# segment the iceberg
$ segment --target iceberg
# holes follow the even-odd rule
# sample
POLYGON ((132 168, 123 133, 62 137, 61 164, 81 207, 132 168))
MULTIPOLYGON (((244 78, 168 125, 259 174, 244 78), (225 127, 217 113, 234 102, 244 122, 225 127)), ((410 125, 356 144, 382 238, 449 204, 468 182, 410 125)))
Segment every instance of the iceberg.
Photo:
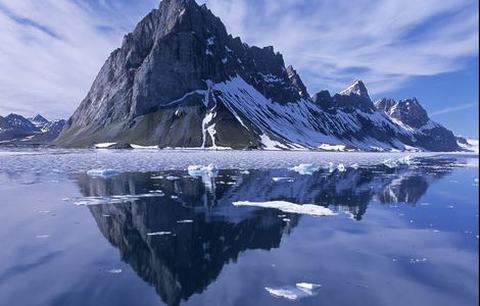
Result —
POLYGON ((171 235, 172 233, 168 231, 162 231, 158 232, 155 232, 147 233, 147 236, 156 236, 171 235))
POLYGON ((312 175, 312 174, 320 169, 320 167, 312 164, 301 164, 297 166, 295 166, 292 168, 290 169, 302 175, 312 175))
POLYGON ((306 204, 302 205, 284 201, 276 201, 258 202, 242 201, 233 202, 233 206, 250 206, 264 208, 269 208, 278 209, 284 212, 289 213, 303 214, 315 216, 332 216, 337 214, 330 209, 325 207, 312 204, 306 204))
POLYGON ((195 177, 216 177, 218 174, 218 170, 215 165, 211 164, 207 165, 209 166, 195 165, 188 166, 187 170, 189 175, 195 177))

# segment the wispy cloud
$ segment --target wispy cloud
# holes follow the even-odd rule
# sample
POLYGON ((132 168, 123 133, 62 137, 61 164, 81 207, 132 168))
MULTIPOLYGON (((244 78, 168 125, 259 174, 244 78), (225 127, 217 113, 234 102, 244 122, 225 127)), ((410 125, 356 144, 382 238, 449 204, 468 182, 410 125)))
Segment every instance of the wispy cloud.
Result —
POLYGON ((128 5, 126 1, 96 0, 0 0, 0 68, 0 102, 2 113, 24 109, 29 110, 27 116, 39 111, 51 117, 68 117, 86 94, 94 78, 111 51, 118 47, 124 34, 132 29, 136 22, 153 7, 158 5, 157 0, 141 1, 141 5, 137 4, 128 5))
POLYGON ((355 78, 363 79, 368 85, 371 91, 378 94, 401 86, 404 81, 416 76, 429 76, 461 69, 467 58, 476 56, 478 49, 478 17, 477 0, 431 0, 413 1, 391 0, 360 0, 356 1, 274 0, 255 1, 251 0, 204 0, 222 19, 230 30, 245 39, 248 43, 262 45, 274 45, 278 51, 282 52, 287 62, 294 64, 309 84, 312 92, 324 88, 338 90, 355 78))
MULTIPOLYGON (((262 0, 196 0, 206 2, 213 12, 221 17, 232 34, 240 36, 249 44, 272 45, 283 54, 288 64, 293 64, 301 74, 312 93, 321 89, 339 90, 355 78, 364 79, 373 95, 397 88, 412 77, 434 75, 461 69, 467 60, 478 55, 478 5, 476 0, 430 0, 414 1, 392 0, 262 0)), ((32 113, 40 110, 52 117, 69 115, 86 94, 95 76, 111 51, 120 45, 123 35, 132 29, 136 22, 151 9, 158 6, 159 0, 0 0, 0 103, 2 110, 29 109, 32 113)))
POLYGON ((443 108, 444 109, 440 109, 431 113, 430 116, 435 116, 447 114, 451 113, 458 112, 478 107, 478 103, 467 103, 469 104, 464 104, 456 106, 443 108))

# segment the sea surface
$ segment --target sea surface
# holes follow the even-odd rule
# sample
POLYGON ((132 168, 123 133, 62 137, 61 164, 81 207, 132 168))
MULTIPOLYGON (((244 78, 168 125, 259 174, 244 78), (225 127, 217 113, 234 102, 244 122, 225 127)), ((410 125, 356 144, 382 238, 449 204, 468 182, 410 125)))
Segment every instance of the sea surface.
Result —
POLYGON ((477 305, 479 297, 478 284, 479 205, 478 200, 478 156, 454 154, 348 153, 213 151, 106 150, 3 149, 0 154, 0 305, 96 306, 141 305, 311 305, 427 306, 477 305))

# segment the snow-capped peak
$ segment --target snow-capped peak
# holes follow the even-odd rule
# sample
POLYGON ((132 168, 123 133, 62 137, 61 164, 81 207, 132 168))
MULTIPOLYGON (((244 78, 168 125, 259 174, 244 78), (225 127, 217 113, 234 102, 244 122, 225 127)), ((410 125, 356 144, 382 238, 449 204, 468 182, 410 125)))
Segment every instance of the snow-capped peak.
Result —
POLYGON ((344 95, 348 96, 353 95, 357 95, 365 98, 370 99, 367 88, 361 80, 356 80, 355 82, 344 90, 339 93, 340 95, 344 95))
POLYGON ((46 118, 39 114, 36 115, 36 116, 32 118, 28 118, 29 121, 37 127, 41 127, 40 128, 48 124, 49 122, 46 118))

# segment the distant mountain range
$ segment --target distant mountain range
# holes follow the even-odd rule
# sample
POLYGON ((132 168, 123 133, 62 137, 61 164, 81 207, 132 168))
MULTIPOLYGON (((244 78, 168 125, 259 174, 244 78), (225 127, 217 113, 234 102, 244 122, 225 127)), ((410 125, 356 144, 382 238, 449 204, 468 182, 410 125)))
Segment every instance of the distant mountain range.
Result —
POLYGON ((26 118, 17 114, 11 114, 5 117, 0 116, 0 144, 7 145, 19 145, 23 144, 28 145, 43 145, 48 144, 58 137, 66 122, 65 120, 54 120, 50 121, 39 114, 32 118, 26 118))
POLYGON ((329 91, 320 91, 311 97, 299 75, 292 66, 286 67, 282 55, 270 47, 261 48, 248 45, 228 34, 224 25, 205 5, 200 6, 193 0, 163 0, 158 8, 151 11, 136 27, 133 32, 125 36, 121 48, 113 51, 100 71, 87 95, 69 120, 54 144, 65 147, 91 147, 105 142, 117 148, 124 148, 132 144, 162 148, 259 149, 305 149, 347 151, 353 150, 372 151, 454 151, 463 150, 452 132, 429 118, 428 114, 415 98, 402 100, 384 99, 373 103, 364 83, 358 80, 344 90, 332 96, 329 91))

